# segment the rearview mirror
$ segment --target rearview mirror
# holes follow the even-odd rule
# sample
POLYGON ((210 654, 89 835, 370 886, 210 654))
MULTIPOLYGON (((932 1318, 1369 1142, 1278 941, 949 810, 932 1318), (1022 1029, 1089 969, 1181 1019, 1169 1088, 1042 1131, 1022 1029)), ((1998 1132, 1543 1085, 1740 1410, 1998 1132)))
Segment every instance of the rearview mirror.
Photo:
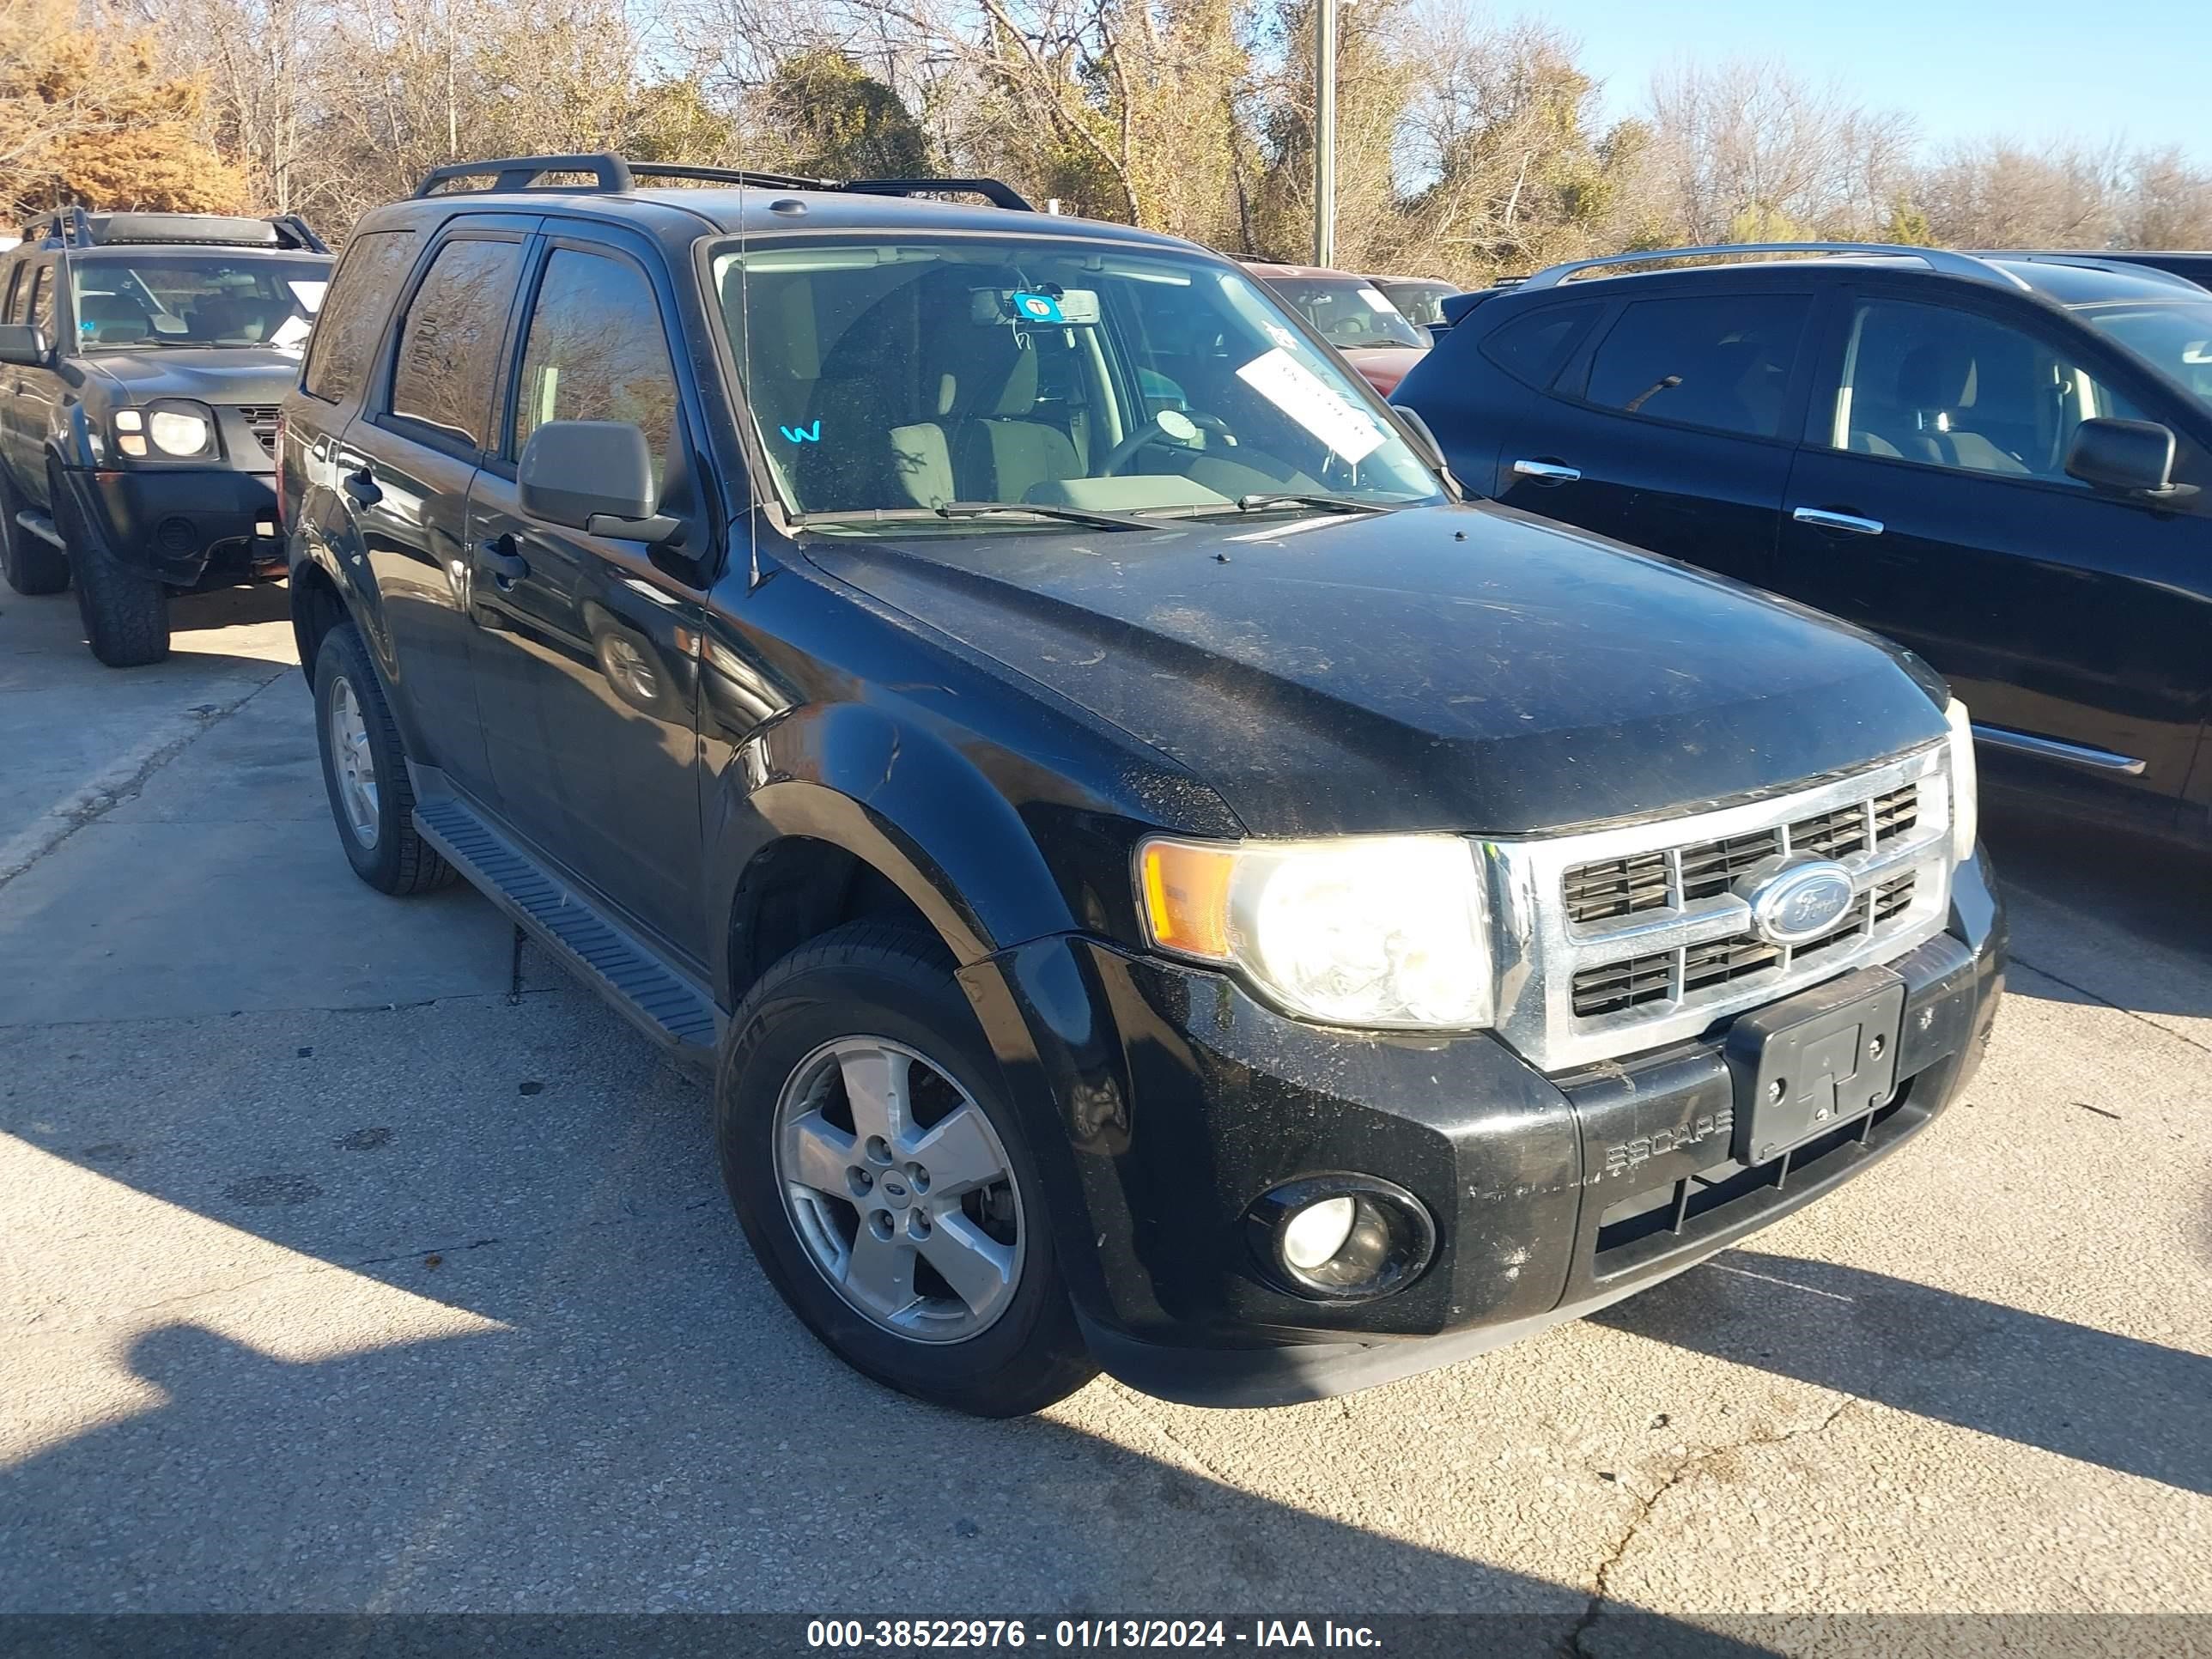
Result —
POLYGON ((2169 428, 2155 422, 2109 418, 2083 420, 2075 429, 2064 462, 2066 473, 2096 488, 2123 493, 2161 495, 2174 493, 2171 477, 2176 447, 2175 435, 2169 428))
POLYGON ((630 422, 566 420, 548 422, 535 429, 520 457, 517 477, 519 503, 525 515, 593 534, 659 544, 673 541, 681 527, 678 520, 659 514, 651 448, 641 429, 630 422))
POLYGON ((52 365, 53 358, 52 348, 43 330, 35 325, 18 323, 0 325, 0 363, 23 368, 46 368, 52 365))

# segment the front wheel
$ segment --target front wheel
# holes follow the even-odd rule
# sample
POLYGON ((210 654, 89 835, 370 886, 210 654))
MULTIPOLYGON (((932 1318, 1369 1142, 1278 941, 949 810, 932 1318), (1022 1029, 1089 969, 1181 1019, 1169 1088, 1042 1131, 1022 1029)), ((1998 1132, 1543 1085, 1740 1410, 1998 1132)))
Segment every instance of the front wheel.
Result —
POLYGON ((862 921, 836 929, 772 966, 739 1008, 717 1073, 715 1128, 724 1179, 758 1260, 787 1302, 826 1346, 857 1370, 904 1393, 974 1414, 1000 1418, 1039 1411, 1095 1376, 1057 1266, 1041 1179, 973 1012, 951 975, 951 957, 934 939, 907 927, 862 921))
POLYGON ((87 641, 96 659, 111 667, 143 666, 165 660, 170 649, 169 589, 161 580, 123 565, 76 508, 67 479, 58 472, 50 475, 54 522, 64 538, 87 641))

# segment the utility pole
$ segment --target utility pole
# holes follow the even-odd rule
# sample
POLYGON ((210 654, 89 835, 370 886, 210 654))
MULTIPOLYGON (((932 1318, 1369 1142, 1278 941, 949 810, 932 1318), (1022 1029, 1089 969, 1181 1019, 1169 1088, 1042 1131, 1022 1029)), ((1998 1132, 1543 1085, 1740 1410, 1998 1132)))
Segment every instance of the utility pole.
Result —
POLYGON ((1328 268, 1334 264, 1336 115, 1335 75, 1338 0, 1316 0, 1315 31, 1316 163, 1314 264, 1328 268))

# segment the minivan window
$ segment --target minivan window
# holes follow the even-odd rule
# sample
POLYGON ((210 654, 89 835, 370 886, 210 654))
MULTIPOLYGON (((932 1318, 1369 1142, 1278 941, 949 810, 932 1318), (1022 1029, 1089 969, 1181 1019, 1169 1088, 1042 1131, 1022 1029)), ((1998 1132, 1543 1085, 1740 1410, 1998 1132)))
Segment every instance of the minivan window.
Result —
POLYGON ((396 290, 415 258, 418 238, 412 229, 365 233, 354 238, 339 263, 328 302, 316 325, 307 360, 304 384, 309 393, 336 403, 359 386, 364 363, 373 355, 396 290))
MULTIPOLYGON (((712 270, 763 453, 787 501, 810 519, 846 514, 866 534, 860 515, 889 512, 924 520, 951 501, 1131 512, 1235 513, 1255 497, 1318 494, 1380 507, 1440 501, 1437 483, 1332 352, 1313 346, 1255 278, 1220 261, 1147 249, 1127 255, 1040 238, 884 243, 825 240, 718 252, 712 270)), ((963 518, 963 532, 1022 527, 1021 514, 963 518)))
POLYGON ((656 481, 665 474, 676 417, 678 389, 657 301, 645 274, 624 260, 558 247, 549 255, 537 295, 521 363, 513 434, 513 453, 518 456, 537 427, 552 420, 620 421, 642 428, 653 453, 656 481))
POLYGON ((1516 379, 1538 390, 1546 390, 1604 308, 1598 301, 1545 307, 1514 319, 1486 337, 1480 344, 1483 354, 1516 379))
POLYGON ((1648 300, 1629 304, 1595 351, 1586 394, 1591 403, 1650 418, 1762 437, 1776 436, 1781 425, 1786 388, 1811 301, 1803 295, 1735 294, 1648 300))
POLYGON ((439 251, 403 318, 390 401, 392 415, 425 425, 480 449, 485 446, 501 340, 523 252, 519 242, 471 239, 449 241, 439 251))
POLYGON ((2069 482, 2063 464, 2075 431, 2082 420, 2094 417, 2141 418, 2135 408, 2035 336, 1990 317, 1955 308, 1902 301, 1869 300, 1856 305, 1832 405, 1825 440, 1833 448, 1975 472, 2069 482))

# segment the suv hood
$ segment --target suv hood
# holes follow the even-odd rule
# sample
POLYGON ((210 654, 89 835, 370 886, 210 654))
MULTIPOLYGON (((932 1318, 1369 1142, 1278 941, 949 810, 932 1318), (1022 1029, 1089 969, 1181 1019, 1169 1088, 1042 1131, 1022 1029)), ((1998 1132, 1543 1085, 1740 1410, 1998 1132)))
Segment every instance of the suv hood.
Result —
POLYGON ((134 404, 164 397, 185 398, 212 404, 280 404, 299 380, 301 358, 270 347, 156 347, 143 352, 118 352, 79 359, 88 372, 105 379, 134 404))
POLYGON ((821 567, 1090 710, 1180 763, 1218 792, 1253 836, 1286 836, 1423 830, 1518 834, 1687 809, 1851 769, 1945 735, 1939 681, 1895 647, 1729 581, 1486 503, 1327 518, 1164 526, 1160 532, 1021 533, 886 542, 811 542, 807 554, 821 567))

